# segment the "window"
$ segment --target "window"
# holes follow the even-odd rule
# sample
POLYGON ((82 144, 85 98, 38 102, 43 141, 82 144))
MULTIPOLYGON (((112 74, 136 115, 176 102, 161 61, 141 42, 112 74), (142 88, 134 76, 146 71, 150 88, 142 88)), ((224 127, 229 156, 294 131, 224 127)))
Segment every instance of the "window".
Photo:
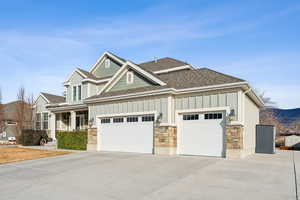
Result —
POLYGON ((207 113, 204 115, 204 119, 206 120, 213 119, 222 119, 223 118, 222 114, 223 115, 222 113, 207 113))
POLYGON ((81 94, 82 96, 82 91, 81 90, 82 86, 80 84, 78 87, 78 100, 80 101, 82 99, 81 94))
POLYGON ((41 130, 41 115, 42 114, 38 113, 36 115, 36 130, 41 130))
POLYGON ((183 120, 199 120, 199 114, 186 114, 188 115, 183 115, 183 120))
POLYGON ((133 76, 133 72, 129 71, 131 72, 127 72, 127 84, 129 84, 133 83, 133 78, 134 80, 133 76))
POLYGON ((143 122, 150 121, 154 121, 154 116, 150 115, 148 116, 143 116, 142 119, 143 122))
POLYGON ((77 87, 75 86, 73 86, 73 101, 76 101, 77 99, 77 87))
POLYGON ((118 117, 120 118, 113 118, 113 123, 123 123, 124 122, 124 118, 118 117))
POLYGON ((127 117, 127 122, 138 122, 138 117, 127 117))
POLYGON ((48 113, 43 113, 43 130, 48 130, 48 113))
POLYGON ((111 64, 110 59, 106 59, 105 62, 105 68, 109 68, 110 66, 110 62, 111 64))
POLYGON ((110 123, 110 118, 104 118, 102 119, 101 120, 102 125, 103 124, 106 123, 110 123))
POLYGON ((82 100, 82 86, 80 85, 76 86, 73 86, 73 101, 78 101, 82 100))

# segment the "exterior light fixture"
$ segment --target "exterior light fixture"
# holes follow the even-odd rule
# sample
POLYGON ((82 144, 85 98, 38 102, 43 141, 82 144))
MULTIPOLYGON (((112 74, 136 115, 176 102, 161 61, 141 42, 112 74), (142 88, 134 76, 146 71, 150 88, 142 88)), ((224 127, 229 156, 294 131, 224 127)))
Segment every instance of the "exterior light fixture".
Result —
POLYGON ((232 121, 235 119, 236 113, 235 115, 235 110, 233 109, 231 109, 229 115, 229 120, 232 121))

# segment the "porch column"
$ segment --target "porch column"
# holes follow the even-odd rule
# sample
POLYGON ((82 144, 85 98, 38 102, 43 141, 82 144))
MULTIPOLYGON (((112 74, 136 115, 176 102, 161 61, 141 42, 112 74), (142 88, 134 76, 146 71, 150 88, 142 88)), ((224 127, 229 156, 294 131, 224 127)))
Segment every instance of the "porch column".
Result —
POLYGON ((50 124, 50 134, 52 139, 55 140, 56 140, 55 136, 56 128, 56 115, 55 113, 51 113, 50 124))
POLYGON ((71 117, 70 115, 71 119, 70 122, 71 120, 71 131, 74 131, 76 128, 76 112, 74 111, 70 111, 71 117))

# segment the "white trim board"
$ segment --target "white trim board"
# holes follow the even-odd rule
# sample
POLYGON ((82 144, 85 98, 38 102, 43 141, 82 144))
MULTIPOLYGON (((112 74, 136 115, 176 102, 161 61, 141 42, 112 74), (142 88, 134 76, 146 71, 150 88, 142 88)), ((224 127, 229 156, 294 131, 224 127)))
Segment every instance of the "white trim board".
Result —
POLYGON ((90 73, 93 73, 97 68, 101 61, 101 63, 102 63, 105 57, 109 57, 123 65, 125 62, 121 60, 109 52, 105 51, 107 52, 104 52, 96 62, 90 71, 90 73))
POLYGON ((144 70, 138 66, 133 63, 129 61, 127 61, 115 74, 110 80, 102 89, 98 95, 105 91, 109 91, 118 81, 128 70, 130 68, 131 68, 135 71, 141 74, 146 78, 147 78, 156 83, 162 86, 166 85, 166 83, 165 83, 148 72, 144 70))
POLYGON ((185 69, 193 69, 193 67, 189 65, 185 65, 183 66, 175 67, 163 70, 155 71, 152 73, 156 74, 161 74, 171 72, 177 71, 185 69))

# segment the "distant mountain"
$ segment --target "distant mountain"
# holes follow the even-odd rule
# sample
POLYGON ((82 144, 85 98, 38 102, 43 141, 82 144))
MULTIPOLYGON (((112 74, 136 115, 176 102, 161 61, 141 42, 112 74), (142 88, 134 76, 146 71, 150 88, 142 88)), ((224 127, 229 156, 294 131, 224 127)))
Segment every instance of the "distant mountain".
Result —
POLYGON ((283 109, 273 108, 269 108, 274 114, 277 118, 279 122, 283 124, 287 127, 288 127, 293 123, 299 121, 300 121, 300 108, 292 109, 283 109))

